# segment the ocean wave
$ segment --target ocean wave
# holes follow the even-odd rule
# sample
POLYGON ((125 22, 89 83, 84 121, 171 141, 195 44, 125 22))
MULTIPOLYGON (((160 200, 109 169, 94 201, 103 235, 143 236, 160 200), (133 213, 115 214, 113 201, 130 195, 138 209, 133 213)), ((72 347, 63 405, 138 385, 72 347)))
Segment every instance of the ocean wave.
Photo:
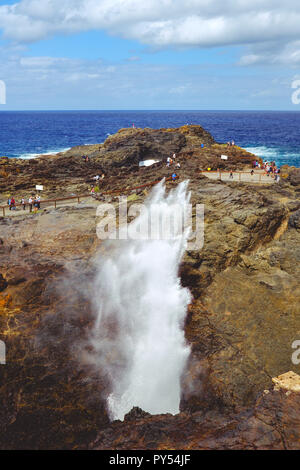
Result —
POLYGON ((26 153, 18 155, 17 158, 24 159, 33 159, 38 157, 42 155, 53 155, 61 152, 65 152, 71 148, 69 146, 68 148, 49 150, 44 152, 36 153, 26 153))
POLYGON ((285 148, 276 147, 258 146, 255 147, 245 147, 245 151, 246 150, 261 158, 265 161, 275 161, 276 165, 281 165, 286 164, 298 166, 300 159, 300 151, 298 152, 285 148))
POLYGON ((245 147, 245 150, 257 156, 267 160, 268 159, 273 159, 273 160, 280 156, 280 152, 279 149, 275 148, 271 148, 264 146, 259 146, 255 147, 245 147))

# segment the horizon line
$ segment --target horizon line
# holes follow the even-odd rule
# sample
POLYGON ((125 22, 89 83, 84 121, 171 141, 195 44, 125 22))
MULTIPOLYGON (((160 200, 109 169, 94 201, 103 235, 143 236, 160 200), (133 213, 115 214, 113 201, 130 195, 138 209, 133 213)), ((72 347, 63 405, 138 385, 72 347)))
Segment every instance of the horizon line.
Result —
POLYGON ((4 109, 0 109, 0 113, 3 112, 299 112, 300 109, 77 109, 72 109, 4 109))

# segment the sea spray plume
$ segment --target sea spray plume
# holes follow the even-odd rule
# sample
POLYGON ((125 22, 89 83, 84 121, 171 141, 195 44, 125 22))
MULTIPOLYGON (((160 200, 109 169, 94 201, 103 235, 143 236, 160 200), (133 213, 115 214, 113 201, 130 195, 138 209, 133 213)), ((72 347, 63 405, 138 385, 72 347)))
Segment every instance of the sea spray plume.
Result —
MULTIPOLYGON (((179 412, 181 378, 190 350, 185 341, 183 328, 187 307, 191 300, 191 296, 188 290, 182 287, 178 275, 178 269, 187 244, 189 232, 175 223, 173 227, 173 237, 168 239, 126 240, 109 242, 118 248, 107 257, 101 256, 97 259, 98 270, 95 286, 95 303, 97 314, 92 339, 96 363, 100 368, 104 368, 112 390, 107 401, 111 419, 122 419, 132 407, 137 406, 152 414, 165 413, 175 414, 179 412)), ((138 226, 145 228, 150 209, 156 220, 169 221, 178 220, 178 209, 184 209, 189 202, 191 196, 187 191, 187 182, 183 182, 167 194, 163 182, 155 187, 145 205, 147 209, 129 225, 129 229, 136 231, 138 226)))

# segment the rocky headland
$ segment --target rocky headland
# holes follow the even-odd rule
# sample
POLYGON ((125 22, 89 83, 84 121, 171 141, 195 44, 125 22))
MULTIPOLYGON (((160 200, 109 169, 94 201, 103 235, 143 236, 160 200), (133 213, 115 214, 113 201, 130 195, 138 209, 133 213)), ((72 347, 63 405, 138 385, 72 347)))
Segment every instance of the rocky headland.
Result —
MULTIPOLYGON (((23 213, 21 208, 15 217, 0 217, 0 340, 5 342, 7 350, 6 365, 0 365, 0 449, 300 449, 300 393, 294 385, 274 385, 273 379, 291 371, 300 375, 300 366, 292 362, 292 343, 300 338, 300 168, 282 167, 280 183, 271 185, 216 181, 202 175, 200 169, 249 170, 255 156, 236 146, 231 147, 218 143, 199 126, 185 126, 178 129, 123 129, 102 144, 75 148, 55 156, 42 156, 33 160, 0 159, 0 205, 6 204, 8 194, 13 194, 16 200, 33 192, 36 184, 44 185, 44 199, 87 193, 95 175, 104 173, 105 177, 99 184, 99 194, 113 190, 129 190, 129 201, 142 202, 151 189, 146 188, 130 193, 131 188, 170 176, 172 169, 166 167, 166 158, 174 153, 182 168, 176 170, 180 181, 188 179, 193 203, 205 204, 205 241, 202 250, 186 252, 180 268, 181 283, 190 289, 194 299, 186 316, 185 337, 193 350, 182 383, 182 397, 179 415, 151 415, 135 407, 122 421, 109 422, 106 406, 107 385, 104 376, 83 360, 81 347, 92 325, 91 284, 94 274, 94 259, 98 251, 104 248, 96 235, 96 200, 87 198, 78 204, 42 208, 37 214, 23 213), (158 160, 157 164, 139 168, 139 162, 148 159, 158 160), (221 160, 222 153, 228 155, 228 161, 221 160), (89 162, 84 161, 81 155, 89 155, 89 162)), ((169 181, 166 188, 174 187, 169 181)))

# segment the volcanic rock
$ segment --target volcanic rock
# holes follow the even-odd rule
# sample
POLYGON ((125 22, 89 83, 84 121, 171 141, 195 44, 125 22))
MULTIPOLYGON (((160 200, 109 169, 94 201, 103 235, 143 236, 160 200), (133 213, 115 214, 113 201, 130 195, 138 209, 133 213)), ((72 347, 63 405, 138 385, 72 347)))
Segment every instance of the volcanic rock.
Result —
MULTIPOLYGON (((191 347, 191 355, 182 380, 182 396, 179 414, 154 416, 135 408, 121 421, 110 422, 106 407, 106 398, 110 392, 104 371, 94 368, 89 360, 88 338, 94 321, 92 282, 95 275, 94 259, 99 251, 107 249, 96 237, 96 200, 88 197, 80 201, 65 202, 55 209, 50 203, 44 207, 47 211, 31 214, 21 209, 0 218, 0 339, 7 344, 7 364, 0 367, 0 448, 5 449, 292 449, 299 448, 300 396, 293 390, 272 390, 272 378, 288 373, 300 374, 300 366, 292 363, 293 342, 300 338, 300 243, 299 218, 300 200, 297 170, 286 168, 279 184, 267 185, 210 180, 201 174, 199 168, 221 166, 220 155, 226 153, 230 157, 224 168, 249 168, 255 156, 238 148, 219 144, 199 126, 185 126, 178 129, 126 129, 109 138, 104 144, 75 148, 58 155, 30 160, 0 159, 0 190, 2 201, 6 205, 8 193, 18 198, 30 194, 36 184, 45 184, 44 198, 86 193, 96 174, 105 173, 99 192, 117 190, 130 194, 129 203, 143 202, 150 188, 141 187, 136 195, 131 188, 171 176, 164 160, 175 152, 182 166, 178 171, 179 181, 189 180, 192 203, 205 205, 205 238, 203 248, 187 251, 180 267, 181 283, 190 289, 193 297, 184 325, 186 340, 191 347), (152 167, 138 168, 139 161, 154 157, 162 161, 152 167), (84 162, 81 154, 89 154, 90 162, 84 162)), ((178 183, 166 182, 167 191, 178 183)), ((117 204, 113 194, 110 199, 117 204)))

